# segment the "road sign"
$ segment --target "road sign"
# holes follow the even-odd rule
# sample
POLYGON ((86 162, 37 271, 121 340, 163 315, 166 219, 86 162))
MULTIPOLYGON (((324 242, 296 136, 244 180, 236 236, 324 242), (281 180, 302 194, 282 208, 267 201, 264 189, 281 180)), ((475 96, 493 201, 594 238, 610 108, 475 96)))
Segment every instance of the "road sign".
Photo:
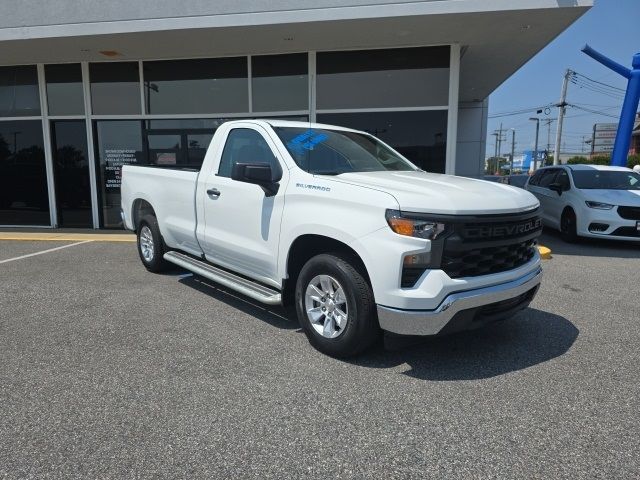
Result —
POLYGON ((618 127, 618 123, 600 123, 594 125, 594 130, 597 131, 612 131, 610 130, 616 131, 618 127))
POLYGON ((611 138, 615 139, 617 131, 613 130, 606 130, 604 131, 596 131, 594 132, 594 136, 596 140, 600 139, 604 139, 611 138))
POLYGON ((595 147, 613 145, 615 142, 615 135, 614 137, 606 138, 599 138, 595 140, 594 145, 595 147))
POLYGON ((593 153, 611 153, 613 150, 613 145, 594 145, 593 149, 593 153))

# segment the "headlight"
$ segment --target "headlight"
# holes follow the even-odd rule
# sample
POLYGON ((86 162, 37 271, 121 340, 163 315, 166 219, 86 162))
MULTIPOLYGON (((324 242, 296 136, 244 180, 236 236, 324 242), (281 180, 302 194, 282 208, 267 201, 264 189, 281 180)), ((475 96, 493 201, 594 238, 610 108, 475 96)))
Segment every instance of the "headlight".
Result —
POLYGON ((590 208, 604 210, 610 210, 615 206, 611 204, 592 201, 585 201, 586 205, 590 208))
POLYGON ((401 235, 434 240, 443 234, 446 230, 446 224, 405 214, 397 210, 387 210, 385 216, 389 225, 394 232, 401 235))

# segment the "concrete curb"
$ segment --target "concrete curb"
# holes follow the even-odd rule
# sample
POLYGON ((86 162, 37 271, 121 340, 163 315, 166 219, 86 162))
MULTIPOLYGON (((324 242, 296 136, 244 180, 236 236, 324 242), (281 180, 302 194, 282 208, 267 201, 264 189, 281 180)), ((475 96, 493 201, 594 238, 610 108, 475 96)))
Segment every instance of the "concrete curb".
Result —
POLYGON ((545 260, 550 259, 552 258, 551 251, 549 248, 539 245, 538 248, 541 258, 545 260))

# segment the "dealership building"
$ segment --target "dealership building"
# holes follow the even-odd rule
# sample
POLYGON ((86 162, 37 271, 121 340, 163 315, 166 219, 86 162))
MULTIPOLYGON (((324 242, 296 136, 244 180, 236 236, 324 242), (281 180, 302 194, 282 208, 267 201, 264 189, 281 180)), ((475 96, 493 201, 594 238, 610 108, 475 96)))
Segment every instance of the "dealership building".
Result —
POLYGON ((123 163, 198 168, 215 129, 226 120, 244 118, 285 118, 341 125, 368 131, 386 141, 424 170, 478 177, 483 171, 489 94, 551 40, 587 11, 593 0, 214 0, 49 0, 5 1, 0 28, 0 226, 120 228, 120 171, 123 163))

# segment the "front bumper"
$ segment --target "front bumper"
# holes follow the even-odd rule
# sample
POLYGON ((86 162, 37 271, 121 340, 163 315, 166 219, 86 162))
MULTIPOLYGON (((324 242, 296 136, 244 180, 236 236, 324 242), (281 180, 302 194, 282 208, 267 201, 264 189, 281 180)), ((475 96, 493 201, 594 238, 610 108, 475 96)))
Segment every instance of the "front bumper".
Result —
POLYGON ((640 242, 640 230, 637 229, 637 220, 630 219, 621 217, 618 213, 618 207, 611 210, 600 210, 583 207, 581 211, 576 212, 578 217, 577 232, 579 236, 591 238, 604 238, 612 240, 631 241, 640 242), (594 231, 591 226, 598 223, 601 227, 594 231), (603 230, 602 226, 607 226, 603 230))
POLYGON ((512 281, 492 286, 449 294, 435 310, 405 310, 378 305, 377 309, 380 326, 383 330, 402 335, 415 335, 424 336, 448 333, 455 331, 475 328, 490 322, 503 319, 526 307, 534 297, 537 292, 542 276, 542 268, 538 269, 512 281))

